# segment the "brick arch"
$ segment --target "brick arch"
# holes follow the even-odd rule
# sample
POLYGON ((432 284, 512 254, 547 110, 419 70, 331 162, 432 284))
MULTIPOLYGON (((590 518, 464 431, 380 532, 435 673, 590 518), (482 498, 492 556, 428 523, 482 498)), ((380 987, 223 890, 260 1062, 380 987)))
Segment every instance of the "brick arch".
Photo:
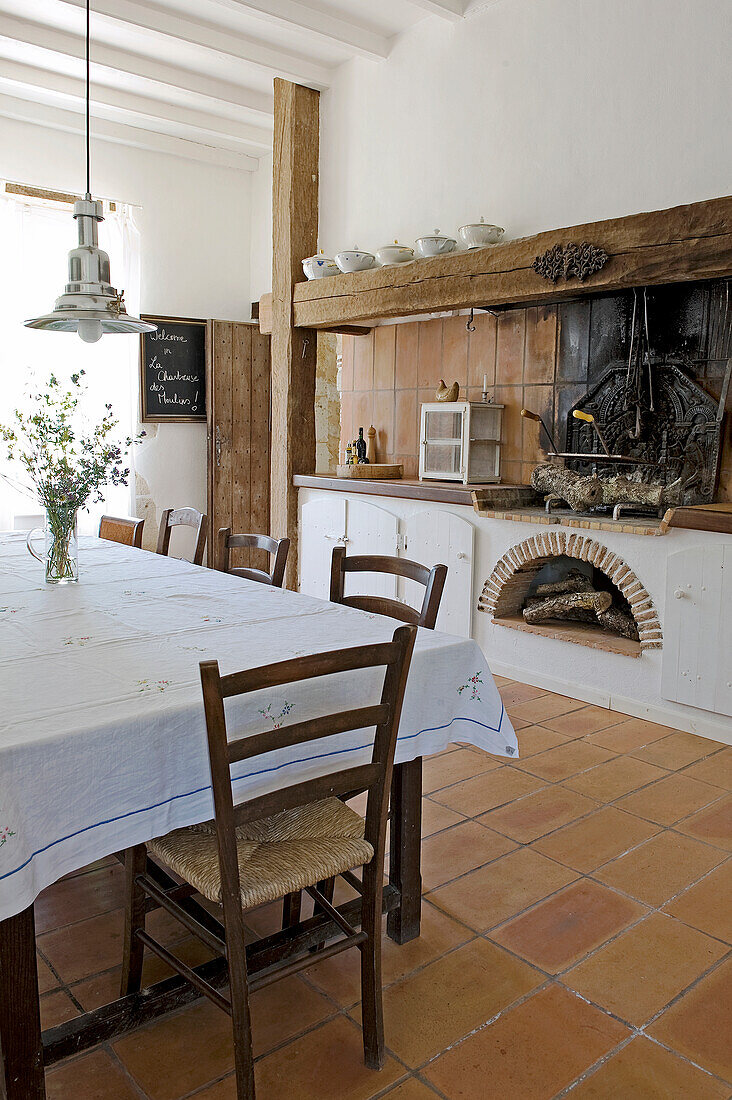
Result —
POLYGON ((651 597, 634 572, 623 559, 595 540, 578 533, 567 534, 563 531, 552 531, 532 536, 512 547, 499 559, 484 586, 477 608, 498 618, 519 613, 533 578, 540 569, 555 556, 563 555, 589 562, 606 574, 628 602, 637 626, 641 649, 661 649, 663 644, 661 625, 651 597))

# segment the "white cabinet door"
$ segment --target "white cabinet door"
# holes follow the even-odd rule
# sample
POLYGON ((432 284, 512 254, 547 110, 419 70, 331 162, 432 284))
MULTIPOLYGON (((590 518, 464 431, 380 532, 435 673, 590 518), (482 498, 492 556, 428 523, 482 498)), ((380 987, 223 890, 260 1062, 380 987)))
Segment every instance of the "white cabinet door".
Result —
POLYGON ((668 562, 662 669, 662 694, 663 698, 732 716, 732 632, 730 628, 730 607, 732 603, 732 547, 715 546, 705 547, 700 546, 669 555, 668 562))
MULTIPOLYGON (((399 521, 396 516, 380 507, 349 497, 347 503, 346 536, 348 556, 367 555, 377 555, 396 556, 398 547, 399 521)), ((397 578, 389 574, 363 573, 350 573, 346 575, 344 590, 345 595, 356 595, 365 594, 395 598, 397 594, 397 578)))
POLYGON ((323 496, 304 503, 301 509, 299 539, 299 557, 300 591, 325 600, 329 599, 332 547, 338 543, 342 544, 346 533, 346 499, 341 496, 323 496))
MULTIPOLYGON (((436 624, 437 629, 454 635, 471 636, 474 525, 453 513, 438 509, 427 509, 405 519, 406 548, 403 556, 430 567, 442 563, 448 567, 447 579, 436 624)), ((425 590, 412 581, 404 583, 404 598, 414 606, 419 607, 425 590)))

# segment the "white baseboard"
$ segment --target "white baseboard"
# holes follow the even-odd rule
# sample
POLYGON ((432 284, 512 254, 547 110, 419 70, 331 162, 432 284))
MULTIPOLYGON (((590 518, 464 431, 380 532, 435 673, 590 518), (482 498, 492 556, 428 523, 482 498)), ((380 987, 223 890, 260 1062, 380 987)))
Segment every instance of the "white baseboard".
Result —
POLYGON ((573 681, 568 681, 539 672, 529 674, 525 668, 518 668, 501 662, 489 661, 490 672, 522 682, 529 682, 533 685, 626 714, 630 716, 644 719, 682 731, 708 737, 728 745, 732 745, 732 720, 723 716, 702 714, 698 711, 681 711, 659 704, 649 704, 613 693, 601 691, 573 681))

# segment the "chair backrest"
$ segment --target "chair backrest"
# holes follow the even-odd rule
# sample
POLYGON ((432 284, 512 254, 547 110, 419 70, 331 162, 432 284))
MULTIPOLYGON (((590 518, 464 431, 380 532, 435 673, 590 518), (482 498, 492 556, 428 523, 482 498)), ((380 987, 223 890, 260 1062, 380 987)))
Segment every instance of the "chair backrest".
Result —
POLYGON ((417 626, 434 629, 447 574, 447 568, 443 563, 430 568, 406 559, 387 556, 347 556, 345 546, 334 546, 332 555, 330 591, 330 601, 336 602, 378 614, 386 615, 417 626), (362 595, 344 596, 345 574, 349 572, 372 572, 393 574, 416 582, 425 586, 425 593, 421 608, 417 610, 402 602, 388 597, 362 595))
POLYGON ((231 528, 221 528, 218 533, 217 542, 216 569, 234 575, 278 587, 282 587, 290 543, 289 538, 275 539, 265 534, 231 534, 231 528), (270 572, 258 568, 241 566, 235 567, 230 565, 230 551, 235 548, 253 549, 264 551, 271 555, 273 559, 270 572))
POLYGON ((415 627, 403 626, 396 629, 391 642, 354 647, 297 658, 221 677, 217 661, 207 661, 200 664, 215 812, 223 901, 227 925, 230 917, 238 922, 241 911, 239 875, 235 829, 239 825, 330 797, 368 791, 365 838, 374 847, 377 868, 383 867, 386 822, 394 754, 405 688, 416 635, 415 627), (378 704, 327 714, 320 717, 237 738, 228 732, 223 700, 267 688, 282 686, 343 672, 384 666, 386 670, 378 704), (376 727, 371 762, 331 772, 234 805, 230 769, 233 764, 283 748, 342 735, 348 731, 376 727))
POLYGON ((168 556, 172 528, 178 526, 185 526, 193 528, 196 533, 195 549, 191 562, 196 565, 202 565, 207 535, 208 523, 206 515, 193 508, 184 508, 180 509, 167 509, 163 512, 160 525, 156 553, 168 556))
POLYGON ((105 515, 100 518, 99 530, 98 534, 100 538, 141 549, 143 536, 144 520, 131 517, 116 517, 105 515))

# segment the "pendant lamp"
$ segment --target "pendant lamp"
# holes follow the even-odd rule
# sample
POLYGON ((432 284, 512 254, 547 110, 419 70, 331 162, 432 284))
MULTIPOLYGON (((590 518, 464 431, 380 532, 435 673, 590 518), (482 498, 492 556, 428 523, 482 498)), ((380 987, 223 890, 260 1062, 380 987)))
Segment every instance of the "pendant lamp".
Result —
POLYGON ((136 333, 154 331, 158 326, 129 315, 125 308, 122 291, 118 292, 110 283, 110 265, 108 255, 98 247, 98 222, 103 220, 102 203, 92 199, 90 183, 90 0, 86 4, 86 193, 84 198, 75 202, 73 215, 78 227, 78 247, 71 250, 68 257, 69 278, 64 292, 56 301, 53 312, 24 322, 26 327, 54 331, 76 331, 84 342, 93 343, 99 340, 104 333, 136 333))

